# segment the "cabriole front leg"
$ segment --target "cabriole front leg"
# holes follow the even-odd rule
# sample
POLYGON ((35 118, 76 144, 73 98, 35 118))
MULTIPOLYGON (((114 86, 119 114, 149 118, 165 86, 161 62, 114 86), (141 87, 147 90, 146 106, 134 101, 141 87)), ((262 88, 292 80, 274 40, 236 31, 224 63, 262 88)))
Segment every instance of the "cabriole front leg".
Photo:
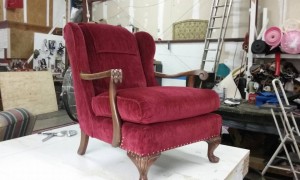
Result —
POLYGON ((147 175, 149 169, 152 164, 159 158, 160 154, 160 153, 155 154, 150 156, 140 156, 136 154, 129 152, 127 152, 128 157, 131 159, 138 169, 140 176, 139 180, 148 180, 147 175))

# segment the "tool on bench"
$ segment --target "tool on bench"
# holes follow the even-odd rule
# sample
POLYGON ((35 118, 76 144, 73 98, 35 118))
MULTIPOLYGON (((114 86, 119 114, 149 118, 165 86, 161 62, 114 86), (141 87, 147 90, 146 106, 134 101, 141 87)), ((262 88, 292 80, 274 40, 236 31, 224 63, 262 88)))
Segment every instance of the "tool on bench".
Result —
POLYGON ((44 142, 52 138, 53 137, 61 137, 66 136, 70 137, 76 135, 77 133, 77 131, 73 130, 62 130, 64 131, 56 132, 42 132, 37 134, 46 135, 48 136, 41 141, 44 142))

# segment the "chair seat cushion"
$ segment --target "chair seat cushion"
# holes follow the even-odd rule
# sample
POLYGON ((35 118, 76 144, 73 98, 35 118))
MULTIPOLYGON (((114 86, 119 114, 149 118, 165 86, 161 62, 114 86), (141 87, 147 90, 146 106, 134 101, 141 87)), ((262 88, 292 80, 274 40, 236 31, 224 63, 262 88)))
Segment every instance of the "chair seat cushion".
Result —
MULTIPOLYGON (((218 109, 220 105, 219 97, 213 90, 207 89, 201 89, 182 87, 160 87, 146 87, 123 89, 117 91, 117 108, 121 118, 124 121, 132 122, 142 124, 148 124, 160 122, 170 121, 193 117, 209 113, 218 109)), ((108 91, 92 98, 92 107, 95 114, 99 116, 111 117, 111 111, 110 109, 108 91)))

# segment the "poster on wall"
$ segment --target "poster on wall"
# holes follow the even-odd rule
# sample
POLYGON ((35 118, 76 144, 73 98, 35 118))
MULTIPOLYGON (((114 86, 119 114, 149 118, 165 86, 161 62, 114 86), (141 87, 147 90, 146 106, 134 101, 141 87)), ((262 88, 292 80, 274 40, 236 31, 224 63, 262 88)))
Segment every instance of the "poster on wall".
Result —
POLYGON ((43 71, 47 70, 52 72, 52 74, 56 77, 62 77, 62 73, 63 73, 66 67, 65 66, 65 42, 62 36, 52 35, 40 33, 35 33, 34 36, 34 44, 33 69, 37 71, 43 71))

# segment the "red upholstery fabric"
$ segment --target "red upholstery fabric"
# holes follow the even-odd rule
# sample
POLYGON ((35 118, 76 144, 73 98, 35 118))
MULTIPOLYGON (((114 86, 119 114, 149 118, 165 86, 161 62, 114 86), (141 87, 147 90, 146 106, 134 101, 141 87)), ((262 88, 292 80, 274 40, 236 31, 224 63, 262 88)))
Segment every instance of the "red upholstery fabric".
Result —
MULTIPOLYGON (((137 124, 136 123, 124 122, 122 126, 122 139, 121 148, 127 151, 130 151, 142 156, 146 156, 178 147, 196 142, 203 140, 206 140, 212 137, 216 137, 220 135, 222 122, 221 116, 214 114, 206 114, 204 115, 180 120, 161 123, 157 123, 149 125, 137 124)), ((112 123, 110 118, 98 117, 97 122, 96 120, 93 127, 94 129, 94 137, 103 140, 104 142, 111 143, 112 137, 112 123)))
MULTIPOLYGON (((218 96, 214 91, 206 89, 200 89, 181 87, 160 87, 156 87, 134 88, 118 90, 117 102, 118 110, 122 119, 122 120, 142 124, 149 124, 159 122, 171 121, 181 119, 198 116, 209 113, 218 109, 220 104, 218 96)), ((92 98, 92 105, 95 115, 100 116, 111 117, 111 112, 110 110, 108 93, 103 93, 92 98)))
POLYGON ((138 32, 136 33, 135 34, 135 38, 136 37, 140 53, 141 57, 141 60, 143 67, 148 87, 153 86, 157 86, 158 84, 155 78, 154 71, 154 67, 153 63, 155 51, 155 44, 153 39, 152 36, 145 32, 138 32))
POLYGON ((97 118, 94 114, 92 110, 91 103, 92 99, 95 95, 94 87, 92 81, 82 81, 80 77, 80 72, 91 72, 90 67, 87 51, 87 48, 85 42, 85 38, 82 32, 82 30, 77 24, 69 23, 64 29, 64 37, 65 39, 72 70, 72 75, 75 93, 76 104, 77 114, 80 121, 80 126, 83 131, 90 136, 93 136, 93 124, 97 118))
MULTIPOLYGON (((122 84, 118 85, 118 89, 130 88, 137 87, 146 87, 147 85, 141 60, 136 39, 134 35, 124 28, 120 27, 102 24, 80 24, 80 27, 83 33, 85 40, 86 48, 88 56, 89 61, 90 71, 86 71, 89 73, 95 73, 112 69, 122 69, 123 73, 123 79, 122 84)), ((94 90, 96 94, 107 91, 109 86, 109 79, 96 80, 94 82, 93 80, 94 90)))
POLYGON ((206 115, 175 121, 167 122, 163 123, 159 123, 148 125, 142 125, 134 123, 125 123, 122 127, 122 133, 123 137, 122 139, 121 148, 135 153, 144 156, 164 151, 203 140, 206 140, 212 137, 220 136, 222 121, 221 116, 214 114, 206 114, 206 115))

